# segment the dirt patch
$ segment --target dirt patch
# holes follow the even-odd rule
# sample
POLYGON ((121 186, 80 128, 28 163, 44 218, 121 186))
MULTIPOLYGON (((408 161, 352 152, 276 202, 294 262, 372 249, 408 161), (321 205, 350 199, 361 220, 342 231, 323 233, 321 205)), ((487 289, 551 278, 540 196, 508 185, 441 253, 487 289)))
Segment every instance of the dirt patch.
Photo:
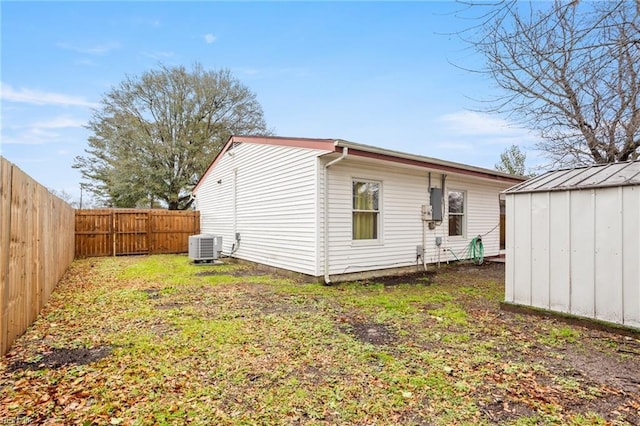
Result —
POLYGON ((216 276, 225 275, 237 277, 258 276, 262 276, 269 275, 269 272, 257 269, 239 269, 241 270, 229 271, 211 270, 198 272, 194 275, 200 277, 212 276, 216 276))
POLYGON ((634 356, 633 358, 629 357, 623 360, 598 351, 587 351, 581 352, 567 351, 565 355, 566 362, 574 369, 582 375, 601 385, 619 389, 626 393, 640 393, 640 354, 634 356))
MULTIPOLYGON (((448 270, 457 274, 466 275, 470 277, 481 277, 485 280, 489 280, 499 282, 504 282, 505 264, 503 263, 486 261, 480 265, 476 265, 472 263, 462 262, 448 266, 448 270)), ((436 268, 436 272, 441 271, 436 268)))
POLYGON ((377 345, 387 345, 396 342, 398 338, 394 330, 385 324, 364 322, 351 322, 344 329, 344 331, 352 335, 362 342, 377 345))
POLYGON ((314 312, 318 309, 313 305, 314 300, 309 298, 283 295, 273 292, 272 287, 263 284, 245 283, 236 283, 219 285, 208 288, 207 291, 214 292, 225 299, 233 309, 240 309, 247 310, 243 313, 250 314, 252 313, 265 315, 274 314, 294 314, 302 312, 314 312))
POLYGON ((174 302, 170 302, 166 303, 155 305, 155 308, 161 310, 179 309, 183 307, 185 305, 184 303, 174 302))
POLYGON ((505 401, 500 398, 498 398, 489 403, 480 402, 478 405, 484 417, 494 424, 501 424, 514 421, 521 417, 529 417, 535 414, 535 411, 525 404, 517 401, 505 401))
POLYGON ((9 364, 7 370, 9 372, 14 372, 20 370, 32 370, 57 369, 65 366, 76 365, 84 365, 95 362, 108 356, 112 349, 109 345, 90 349, 84 348, 75 349, 57 348, 49 352, 41 354, 40 360, 29 362, 19 361, 9 364))
POLYGON ((377 277, 366 279, 360 281, 363 285, 376 284, 382 284, 386 287, 397 286, 402 284, 429 285, 438 282, 439 276, 443 273, 454 273, 468 276, 474 278, 480 278, 487 280, 498 282, 504 282, 504 264, 495 262, 487 261, 480 265, 476 265, 472 263, 463 262, 448 264, 443 264, 440 269, 429 264, 429 269, 426 271, 413 272, 395 275, 377 277))
POLYGON ((410 273, 398 275, 385 276, 362 280, 363 285, 374 284, 381 284, 385 287, 397 286, 403 284, 428 285, 432 283, 438 271, 430 271, 423 271, 414 273, 410 273))
POLYGON ((171 336, 180 331, 180 329, 174 326, 168 324, 162 321, 156 321, 155 323, 151 324, 150 329, 152 331, 158 336, 161 337, 171 336))
POLYGON ((159 291, 161 290, 157 289, 143 289, 145 290, 141 290, 148 296, 148 299, 158 299, 160 296, 159 291))

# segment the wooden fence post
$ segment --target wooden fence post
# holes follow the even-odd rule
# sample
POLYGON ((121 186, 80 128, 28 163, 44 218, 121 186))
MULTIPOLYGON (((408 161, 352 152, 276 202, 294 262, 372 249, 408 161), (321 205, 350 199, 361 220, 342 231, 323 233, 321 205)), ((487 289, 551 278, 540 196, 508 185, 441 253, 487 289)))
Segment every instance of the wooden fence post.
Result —
POLYGON ((116 225, 117 215, 113 209, 111 212, 111 232, 113 247, 112 256, 116 257, 117 237, 116 239, 117 234, 117 230, 116 225))
POLYGON ((5 354, 9 348, 8 335, 8 304, 9 282, 9 270, 11 238, 10 234, 11 226, 11 211, 12 185, 13 165, 0 156, 0 249, 0 350, 0 355, 5 354))

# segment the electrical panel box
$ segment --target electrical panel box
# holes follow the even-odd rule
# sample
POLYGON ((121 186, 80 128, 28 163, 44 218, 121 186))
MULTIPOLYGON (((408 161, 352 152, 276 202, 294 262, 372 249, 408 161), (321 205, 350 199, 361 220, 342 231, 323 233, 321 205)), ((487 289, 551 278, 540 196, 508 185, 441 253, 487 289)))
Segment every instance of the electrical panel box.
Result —
POLYGON ((432 208, 432 219, 430 220, 437 221, 443 221, 442 213, 443 209, 442 202, 442 197, 443 193, 441 188, 430 188, 430 204, 432 208))
POLYGON ((428 221, 432 220, 432 207, 433 206, 424 204, 423 206, 422 204, 422 220, 424 221, 428 221))

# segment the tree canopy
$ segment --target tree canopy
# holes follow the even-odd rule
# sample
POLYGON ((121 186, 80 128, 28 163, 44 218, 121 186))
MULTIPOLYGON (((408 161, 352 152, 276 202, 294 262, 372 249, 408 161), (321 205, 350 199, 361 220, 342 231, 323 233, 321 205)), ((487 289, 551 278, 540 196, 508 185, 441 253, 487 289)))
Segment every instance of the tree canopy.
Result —
POLYGON ((119 207, 152 206, 161 200, 169 209, 180 209, 189 206, 190 191, 211 161, 232 134, 259 135, 268 134, 262 109, 254 94, 227 70, 206 70, 198 63, 189 71, 182 66, 174 67, 161 66, 138 76, 127 76, 121 83, 104 94, 87 127, 92 131, 85 156, 76 157, 74 165, 89 182, 90 189, 108 205, 119 207))
POLYGON ((604 2, 521 2, 514 0, 505 0, 497 3, 463 2, 475 10, 483 11, 478 25, 461 34, 485 59, 481 72, 488 74, 501 90, 499 96, 490 100, 488 110, 506 114, 540 133, 543 141, 536 146, 557 166, 624 161, 640 158, 640 7, 638 2, 621 0, 604 2))
POLYGON ((496 170, 518 176, 527 176, 525 161, 526 163, 526 154, 516 145, 511 145, 510 147, 505 149, 500 156, 500 161, 495 166, 496 170))

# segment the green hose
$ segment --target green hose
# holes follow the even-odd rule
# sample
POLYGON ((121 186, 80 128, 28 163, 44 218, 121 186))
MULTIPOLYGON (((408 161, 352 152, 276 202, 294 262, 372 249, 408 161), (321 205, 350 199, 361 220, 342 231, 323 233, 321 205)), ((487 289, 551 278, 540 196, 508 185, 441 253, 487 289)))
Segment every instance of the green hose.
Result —
POLYGON ((469 253, 472 260, 475 265, 482 265, 484 261, 484 250, 481 236, 479 235, 472 239, 469 245, 469 253))
MULTIPOLYGON (((484 249, 482 241, 482 236, 478 235, 477 237, 473 238, 463 253, 462 257, 466 259, 468 254, 468 258, 472 260, 475 265, 482 265, 484 261, 484 249)), ((457 256, 453 250, 449 249, 448 250, 454 257, 456 261, 462 260, 457 256)))

